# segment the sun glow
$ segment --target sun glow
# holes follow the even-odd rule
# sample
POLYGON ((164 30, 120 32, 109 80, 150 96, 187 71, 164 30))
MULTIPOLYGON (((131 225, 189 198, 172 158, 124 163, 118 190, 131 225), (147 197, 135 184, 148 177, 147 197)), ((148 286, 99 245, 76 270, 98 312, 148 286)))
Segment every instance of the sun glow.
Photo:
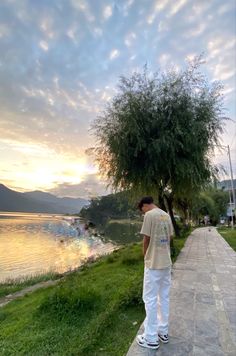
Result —
POLYGON ((72 155, 63 155, 55 153, 55 151, 43 146, 39 146, 31 144, 21 144, 14 142, 4 142, 5 149, 3 149, 3 153, 8 151, 10 146, 14 153, 11 157, 4 155, 3 156, 8 157, 0 161, 0 169, 2 172, 1 183, 5 184, 10 188, 22 191, 35 190, 46 190, 54 188, 59 184, 67 183, 68 184, 78 184, 82 181, 83 177, 94 172, 94 168, 89 163, 85 154, 78 158, 72 155), (11 180, 9 181, 9 175, 11 176, 11 180))

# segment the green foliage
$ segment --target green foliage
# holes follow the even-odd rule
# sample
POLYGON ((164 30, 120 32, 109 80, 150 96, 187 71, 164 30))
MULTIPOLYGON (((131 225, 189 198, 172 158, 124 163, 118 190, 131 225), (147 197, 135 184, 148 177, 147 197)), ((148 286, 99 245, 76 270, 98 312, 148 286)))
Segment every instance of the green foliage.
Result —
POLYGON ((219 190, 211 187, 207 190, 203 191, 197 196, 193 199, 192 208, 192 212, 193 218, 197 221, 202 218, 206 215, 208 215, 212 221, 213 225, 216 225, 221 215, 225 215, 227 207, 228 201, 228 193, 222 190, 219 190))
POLYGON ((80 216, 86 219, 91 221, 96 224, 101 225, 105 223, 109 219, 122 219, 132 217, 136 215, 137 209, 134 204, 130 202, 128 194, 125 192, 119 192, 121 193, 106 195, 108 196, 104 196, 97 198, 93 198, 89 207, 81 209, 80 216))
POLYGON ((180 234, 179 236, 174 238, 173 241, 173 243, 171 247, 171 258, 173 263, 175 262, 181 250, 182 249, 187 238, 190 234, 192 230, 191 227, 185 225, 179 222, 178 221, 179 231, 180 229, 180 234))
POLYGON ((233 230, 231 227, 222 227, 218 229, 218 231, 231 247, 236 251, 236 229, 234 226, 233 230))
POLYGON ((74 286, 70 284, 66 283, 61 283, 61 285, 57 286, 52 292, 41 304, 38 311, 40 314, 44 313, 56 315, 58 317, 63 317, 68 314, 72 315, 75 313, 82 313, 94 310, 99 303, 101 298, 99 294, 92 288, 88 286, 74 286))
MULTIPOLYGON (((33 350, 34 355, 108 355, 121 356, 127 353, 130 343, 134 338, 144 317, 144 311, 142 299, 143 261, 141 243, 124 247, 111 254, 113 262, 109 263, 107 255, 83 271, 77 271, 65 276, 64 280, 57 286, 39 290, 23 298, 8 304, 0 312, 0 345, 1 355, 31 355, 33 350), (132 264, 122 262, 128 260, 129 256, 132 260, 132 264)), ((186 239, 176 239, 175 244, 183 244, 186 239)))
POLYGON ((139 305, 143 305, 142 293, 143 289, 143 283, 142 279, 137 279, 139 280, 134 280, 134 281, 130 283, 129 289, 127 293, 122 297, 120 304, 121 305, 126 308, 139 305))
POLYGON ((133 339, 144 316, 144 309, 140 303, 142 296, 141 288, 143 276, 143 259, 139 259, 131 267, 122 263, 122 256, 128 251, 131 256, 141 255, 141 244, 123 248, 113 253, 114 263, 106 263, 107 255, 84 271, 74 272, 66 276, 60 285, 40 290, 31 294, 26 298, 11 303, 4 308, 6 312, 1 316, 0 335, 0 347, 3 354, 12 355, 14 350, 19 350, 24 354, 30 354, 33 348, 35 354, 80 355, 95 355, 99 351, 98 343, 102 349, 108 347, 115 351, 117 355, 124 355, 128 350, 129 342, 133 339), (133 326, 132 321, 138 321, 137 325, 133 326), (118 337, 112 336, 114 331, 118 337), (114 341, 110 346, 110 339, 114 341))
POLYGON ((127 265, 127 266, 131 266, 138 263, 143 260, 143 255, 141 250, 138 254, 136 251, 134 251, 126 250, 125 254, 124 252, 121 259, 121 263, 127 265))
POLYGON ((106 260, 106 263, 111 263, 115 262, 116 259, 115 256, 111 255, 109 255, 106 260))
POLYGON ((218 140, 218 136, 222 131, 223 108, 222 103, 221 87, 220 83, 209 83, 199 70, 202 58, 197 58, 183 71, 170 71, 166 73, 157 73, 151 76, 146 67, 142 73, 135 73, 130 77, 121 77, 118 88, 118 92, 101 116, 96 119, 93 129, 99 145, 94 150, 101 174, 107 178, 114 189, 133 191, 139 194, 155 193, 159 198, 160 207, 163 208, 166 201, 175 229, 177 230, 172 211, 174 199, 178 197, 188 197, 208 183, 216 171, 209 158, 209 154, 218 140))
POLYGON ((3 310, 0 310, 0 322, 4 321, 8 316, 9 318, 9 314, 3 310))

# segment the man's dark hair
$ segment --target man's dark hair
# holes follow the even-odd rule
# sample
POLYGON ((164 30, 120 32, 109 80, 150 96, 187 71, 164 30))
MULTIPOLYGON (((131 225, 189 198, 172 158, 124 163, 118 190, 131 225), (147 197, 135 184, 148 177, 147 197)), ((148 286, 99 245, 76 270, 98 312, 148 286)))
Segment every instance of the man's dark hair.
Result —
POLYGON ((138 206, 139 210, 142 210, 143 205, 146 204, 152 204, 154 201, 152 197, 150 196, 145 196, 147 197, 143 197, 139 203, 138 206))

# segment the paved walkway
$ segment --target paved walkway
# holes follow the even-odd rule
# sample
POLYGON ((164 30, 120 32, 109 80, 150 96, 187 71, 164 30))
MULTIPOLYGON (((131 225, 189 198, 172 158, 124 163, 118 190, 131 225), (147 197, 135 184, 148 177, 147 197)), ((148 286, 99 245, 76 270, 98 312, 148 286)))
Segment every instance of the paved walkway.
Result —
MULTIPOLYGON (((198 228, 189 237, 176 262, 173 267, 172 284, 170 295, 170 312, 169 329, 170 343, 165 345, 161 344, 159 350, 151 350, 145 349, 136 344, 135 339, 126 356, 149 356, 153 355, 166 356, 236 356, 236 254, 233 250, 219 234, 215 228, 198 228)), ((138 333, 142 333, 143 327, 142 325, 138 333)))

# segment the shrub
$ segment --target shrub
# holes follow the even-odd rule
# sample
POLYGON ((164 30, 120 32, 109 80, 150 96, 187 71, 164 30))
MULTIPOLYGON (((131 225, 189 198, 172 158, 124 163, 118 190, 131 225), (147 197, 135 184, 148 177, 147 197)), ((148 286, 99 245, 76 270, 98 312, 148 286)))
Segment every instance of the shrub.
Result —
POLYGON ((138 276, 131 284, 129 289, 126 294, 122 296, 121 300, 120 305, 125 307, 129 307, 137 305, 143 305, 142 293, 143 287, 143 282, 142 278, 138 278, 138 276))
POLYGON ((114 257, 116 256, 110 255, 109 255, 106 260, 107 263, 114 263, 115 262, 117 258, 114 257))
POLYGON ((55 289, 51 294, 44 299, 39 308, 39 313, 46 313, 55 314, 60 317, 64 316, 68 314, 78 313, 82 313, 90 311, 95 309, 99 302, 101 298, 99 294, 92 288, 87 286, 72 286, 74 287, 64 285, 62 284, 55 289))
POLYGON ((136 252, 131 250, 130 252, 128 251, 124 254, 123 255, 121 259, 121 263, 125 265, 132 265, 138 263, 143 260, 143 256, 141 251, 136 252))

